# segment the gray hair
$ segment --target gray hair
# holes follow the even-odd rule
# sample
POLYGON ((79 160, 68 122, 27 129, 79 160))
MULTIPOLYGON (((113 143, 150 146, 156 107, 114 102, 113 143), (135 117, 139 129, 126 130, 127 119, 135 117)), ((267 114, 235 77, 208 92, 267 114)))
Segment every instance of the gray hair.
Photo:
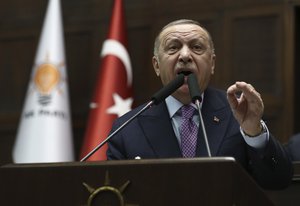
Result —
POLYGON ((191 24, 196 25, 200 27, 207 33, 210 46, 212 53, 214 53, 214 44, 212 38, 210 34, 198 21, 187 19, 179 19, 181 20, 176 20, 171 22, 163 27, 158 34, 155 39, 154 46, 154 50, 153 52, 156 57, 158 54, 158 50, 161 42, 160 41, 160 34, 166 29, 172 26, 176 25, 191 24))

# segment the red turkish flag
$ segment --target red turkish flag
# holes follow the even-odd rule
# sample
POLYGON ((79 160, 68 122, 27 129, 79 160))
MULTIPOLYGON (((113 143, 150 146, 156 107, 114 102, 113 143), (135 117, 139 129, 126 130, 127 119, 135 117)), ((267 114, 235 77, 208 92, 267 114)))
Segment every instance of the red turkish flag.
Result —
MULTIPOLYGON (((110 130, 114 119, 130 110, 133 102, 132 93, 132 72, 130 60, 127 48, 127 37, 125 29, 125 21, 124 17, 123 4, 122 0, 115 0, 112 14, 110 27, 107 40, 103 44, 101 55, 102 60, 101 62, 99 74, 89 116, 86 133, 85 134, 84 141, 81 153, 81 158, 83 158, 108 136, 110 130)), ((89 161, 106 160, 107 143, 104 146, 87 159, 89 161)))

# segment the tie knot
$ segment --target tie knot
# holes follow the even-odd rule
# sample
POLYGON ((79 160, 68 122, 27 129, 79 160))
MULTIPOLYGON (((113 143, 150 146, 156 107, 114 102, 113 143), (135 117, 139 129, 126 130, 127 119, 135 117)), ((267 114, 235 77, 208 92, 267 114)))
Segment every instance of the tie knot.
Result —
POLYGON ((193 115, 195 111, 195 108, 193 106, 189 105, 185 105, 181 107, 182 117, 188 119, 192 118, 193 115))

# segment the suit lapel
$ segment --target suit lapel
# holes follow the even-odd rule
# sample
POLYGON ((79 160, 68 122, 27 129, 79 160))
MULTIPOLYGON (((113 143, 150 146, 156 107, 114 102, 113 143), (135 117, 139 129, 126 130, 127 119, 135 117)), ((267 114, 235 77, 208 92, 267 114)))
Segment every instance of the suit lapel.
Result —
MULTIPOLYGON (((202 108, 202 113, 203 117, 208 140, 212 156, 216 156, 220 147, 226 132, 229 123, 230 117, 230 111, 227 101, 226 97, 224 95, 223 97, 214 90, 208 88, 205 92, 204 100, 202 108)), ((208 155, 201 126, 199 126, 198 138, 197 147, 197 156, 206 156, 208 155)))
POLYGON ((179 145, 174 132, 168 112, 166 106, 165 102, 160 104, 152 107, 138 118, 146 138, 152 148, 154 152, 158 158, 181 157, 181 153, 179 145))

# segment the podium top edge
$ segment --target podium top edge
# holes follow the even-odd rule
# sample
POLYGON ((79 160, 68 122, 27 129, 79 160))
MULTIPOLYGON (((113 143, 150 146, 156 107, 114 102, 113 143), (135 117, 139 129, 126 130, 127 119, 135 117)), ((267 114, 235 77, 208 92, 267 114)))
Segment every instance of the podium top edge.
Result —
POLYGON ((97 161, 93 161, 81 162, 77 161, 71 162, 58 162, 36 163, 15 163, 7 164, 0 167, 3 168, 14 168, 19 167, 17 168, 28 167, 57 167, 64 166, 64 167, 68 166, 72 167, 73 166, 91 166, 96 165, 94 166, 105 165, 123 165, 127 164, 128 165, 149 164, 187 164, 194 163, 192 164, 203 163, 208 163, 227 162, 234 163, 237 161, 232 157, 201 157, 197 158, 172 158, 150 159, 142 159, 120 160, 115 160, 97 161))

